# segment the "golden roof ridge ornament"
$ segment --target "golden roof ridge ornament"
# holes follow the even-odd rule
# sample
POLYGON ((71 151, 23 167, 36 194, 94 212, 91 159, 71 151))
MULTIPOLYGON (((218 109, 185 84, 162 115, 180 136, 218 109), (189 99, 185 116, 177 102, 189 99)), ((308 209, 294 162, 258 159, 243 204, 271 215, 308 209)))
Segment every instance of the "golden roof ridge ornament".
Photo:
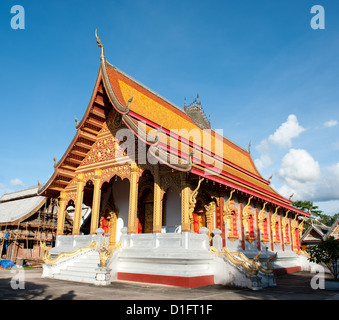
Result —
POLYGON ((57 160, 55 156, 53 156, 54 164, 54 168, 58 167, 57 166, 57 160))
POLYGON ((267 182, 268 181, 270 185, 271 181, 271 180, 273 176, 273 174, 268 178, 267 182))
POLYGON ((100 39, 97 34, 97 28, 95 31, 95 35, 98 47, 101 48, 101 54, 100 58, 103 59, 105 59, 104 51, 104 47, 100 39))
POLYGON ((76 122, 75 128, 78 129, 80 124, 79 119, 78 121, 77 117, 75 117, 75 124, 76 122))
POLYGON ((131 107, 131 104, 133 100, 134 95, 133 93, 132 97, 128 100, 127 105, 122 105, 116 96, 110 82, 109 76, 108 76, 106 68, 106 60, 104 52, 104 47, 100 39, 97 34, 97 30, 96 28, 95 33, 96 41, 98 46, 101 50, 101 54, 100 56, 101 62, 100 66, 102 73, 105 85, 107 86, 106 89, 109 97, 116 108, 120 114, 124 115, 128 115, 129 112, 131 107))

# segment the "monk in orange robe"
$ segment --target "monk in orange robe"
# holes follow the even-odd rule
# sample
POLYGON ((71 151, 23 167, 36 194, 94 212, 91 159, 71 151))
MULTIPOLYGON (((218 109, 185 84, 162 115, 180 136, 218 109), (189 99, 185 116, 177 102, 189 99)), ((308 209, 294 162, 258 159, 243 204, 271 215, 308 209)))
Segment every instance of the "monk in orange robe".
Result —
POLYGON ((107 219, 108 213, 109 212, 105 212, 105 214, 101 219, 101 227, 104 231, 104 233, 108 233, 109 231, 109 220, 107 219))

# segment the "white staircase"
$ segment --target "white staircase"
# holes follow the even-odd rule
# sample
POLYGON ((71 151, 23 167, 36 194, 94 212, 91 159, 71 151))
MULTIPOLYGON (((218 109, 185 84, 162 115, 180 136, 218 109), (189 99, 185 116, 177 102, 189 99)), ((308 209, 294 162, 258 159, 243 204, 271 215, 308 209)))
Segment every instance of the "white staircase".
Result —
POLYGON ((99 267, 100 261, 98 252, 96 251, 90 251, 86 254, 81 256, 81 257, 70 264, 68 264, 66 268, 59 271, 59 273, 55 273, 52 278, 56 279, 65 280, 79 282, 90 283, 94 284, 96 281, 96 273, 95 269, 99 267))

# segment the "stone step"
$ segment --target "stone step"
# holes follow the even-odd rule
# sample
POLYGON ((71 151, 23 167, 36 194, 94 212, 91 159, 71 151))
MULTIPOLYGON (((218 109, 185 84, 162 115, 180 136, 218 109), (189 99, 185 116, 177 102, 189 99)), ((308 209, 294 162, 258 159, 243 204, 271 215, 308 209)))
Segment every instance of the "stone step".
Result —
POLYGON ((88 283, 95 283, 95 275, 90 277, 85 276, 81 274, 76 275, 60 274, 55 274, 54 277, 54 279, 79 282, 88 283))
POLYGON ((67 267, 68 268, 64 270, 67 270, 82 272, 85 272, 90 270, 93 271, 94 269, 99 267, 99 264, 96 264, 92 266, 84 265, 75 265, 67 267))
POLYGON ((66 269, 67 270, 62 270, 58 275, 68 276, 73 277, 79 277, 77 276, 95 278, 96 273, 95 272, 94 270, 89 270, 81 272, 77 271, 70 270, 66 269))
POLYGON ((99 260, 94 260, 92 261, 79 261, 72 264, 69 266, 76 266, 93 267, 97 267, 100 262, 99 260))
POLYGON ((69 265, 66 269, 61 270, 60 273, 54 275, 54 278, 57 279, 71 281, 89 283, 95 283, 95 279, 96 275, 95 269, 99 267, 100 261, 98 252, 90 252, 83 256, 78 260, 69 265))

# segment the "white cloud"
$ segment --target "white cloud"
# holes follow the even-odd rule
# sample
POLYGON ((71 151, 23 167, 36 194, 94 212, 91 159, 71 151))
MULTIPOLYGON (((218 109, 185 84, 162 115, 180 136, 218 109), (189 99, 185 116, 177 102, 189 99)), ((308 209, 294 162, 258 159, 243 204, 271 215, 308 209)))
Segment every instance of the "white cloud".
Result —
POLYGON ((278 129, 266 139, 262 140, 259 145, 256 146, 256 150, 260 153, 260 157, 254 160, 256 167, 260 170, 271 165, 272 163, 271 154, 273 154, 271 149, 272 145, 277 145, 281 147, 290 147, 292 143, 292 139, 298 137, 305 129, 299 125, 297 117, 295 115, 291 114, 284 123, 282 123, 278 129))
MULTIPOLYGON (((324 202, 333 201, 337 203, 339 199, 339 162, 334 165, 321 169, 318 162, 305 150, 301 149, 290 149, 290 151, 286 154, 282 160, 281 167, 276 174, 282 184, 278 191, 283 196, 288 197, 294 192, 293 200, 306 200, 318 202, 324 202)), ((339 213, 339 208, 336 209, 339 213)))
POLYGON ((25 186, 24 184, 20 179, 16 178, 11 180, 10 179, 10 184, 14 186, 20 186, 24 187, 25 186))
POLYGON ((272 161, 270 155, 269 144, 267 140, 265 139, 266 140, 262 140, 261 143, 255 148, 259 151, 260 155, 260 158, 254 160, 256 166, 258 170, 262 170, 263 168, 267 167, 272 164, 272 161))
MULTIPOLYGON (((338 200, 339 200, 339 163, 336 164, 328 167, 324 170, 323 178, 320 183, 318 189, 317 196, 317 200, 321 201, 338 200)), ((339 212, 339 207, 338 210, 339 212)))
POLYGON ((314 202, 314 205, 319 207, 319 209, 323 211, 325 214, 332 215, 339 213, 339 200, 330 200, 328 201, 324 201, 314 202))
POLYGON ((338 121, 336 120, 330 120, 324 123, 325 128, 326 127, 332 127, 338 125, 338 121))
POLYGON ((268 141, 271 143, 284 147, 290 147, 292 143, 291 140, 294 138, 300 136, 298 135, 304 131, 306 129, 299 125, 297 117, 295 115, 291 114, 292 115, 289 115, 287 119, 274 133, 269 136, 268 141))
MULTIPOLYGON (((291 148, 293 140, 306 130, 299 124, 296 115, 290 114, 284 124, 283 122, 275 132, 259 143, 255 148, 258 152, 260 156, 254 161, 259 171, 273 165, 279 168, 273 169, 273 176, 275 179, 276 190, 283 196, 289 198, 293 192, 293 200, 306 200, 325 203, 329 202, 334 203, 339 203, 339 162, 331 166, 321 168, 319 163, 307 150, 303 149, 291 148), (288 152, 284 154, 279 165, 276 166, 276 161, 287 146, 289 148, 288 152)), ((336 120, 331 120, 323 124, 327 127, 332 127, 339 124, 336 120)), ((335 149, 339 149, 339 141, 332 144, 335 149)), ((332 207, 331 212, 335 211, 332 207)))
POLYGON ((282 158, 281 168, 278 170, 277 175, 279 179, 284 184, 279 189, 279 191, 283 196, 288 197, 294 192, 294 199, 301 199, 312 200, 316 195, 317 186, 321 179, 321 173, 319 163, 313 159, 313 158, 305 149, 292 149, 282 158))
POLYGON ((306 150, 302 149, 295 149, 291 148, 287 154, 283 157, 281 167, 279 170, 279 175, 285 177, 285 179, 290 179, 295 180, 302 183, 312 181, 317 181, 320 177, 320 170, 319 163, 313 159, 313 158, 306 150))

